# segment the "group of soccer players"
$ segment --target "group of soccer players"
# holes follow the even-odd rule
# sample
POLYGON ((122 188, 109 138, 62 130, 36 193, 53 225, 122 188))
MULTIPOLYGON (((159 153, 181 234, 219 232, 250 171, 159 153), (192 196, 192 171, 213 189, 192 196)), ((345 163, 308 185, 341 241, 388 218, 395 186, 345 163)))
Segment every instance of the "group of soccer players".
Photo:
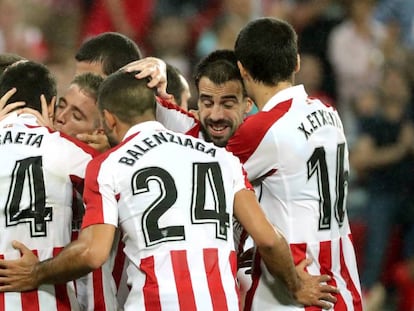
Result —
MULTIPOLYGON (((346 209, 346 199, 349 168, 347 144, 340 119, 334 108, 308 96, 302 85, 294 85, 294 75, 300 68, 296 33, 287 22, 272 18, 259 18, 249 23, 240 31, 233 51, 222 50, 211 53, 196 66, 195 75, 198 97, 196 114, 188 113, 170 102, 166 91, 165 63, 155 58, 140 59, 139 53, 109 69, 105 64, 106 57, 91 57, 86 53, 77 55, 77 73, 82 76, 86 70, 105 77, 101 80, 88 77, 82 85, 75 79, 65 96, 58 100, 55 111, 56 86, 46 67, 29 61, 11 65, 3 74, 0 81, 0 94, 5 107, 0 125, 0 145, 4 166, 1 172, 1 228, 5 233, 0 240, 0 310, 137 310, 306 310, 310 308, 340 310, 362 310, 361 290, 346 209), (249 274, 241 277, 237 272, 247 235, 254 242, 249 274), (79 237, 72 239, 73 205, 79 204, 81 194, 86 208, 79 237), (100 116, 86 134, 83 129, 65 134, 63 124, 68 122, 74 126, 92 116, 100 116), (93 109, 84 114, 85 103, 72 106, 71 102, 80 103, 70 95, 83 96, 93 109), (254 103, 260 112, 245 118, 254 103), (247 291, 241 295, 239 283, 247 280, 247 291)), ((97 52, 99 44, 91 50, 97 52)))

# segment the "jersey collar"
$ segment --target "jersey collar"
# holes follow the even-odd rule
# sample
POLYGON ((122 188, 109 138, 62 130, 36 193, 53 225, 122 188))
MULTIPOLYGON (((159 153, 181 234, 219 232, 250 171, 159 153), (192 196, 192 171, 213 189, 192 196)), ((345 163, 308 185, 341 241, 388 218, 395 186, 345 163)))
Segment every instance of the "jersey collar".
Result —
POLYGON ((0 121, 1 124, 10 124, 17 123, 31 125, 35 126, 39 126, 39 125, 36 118, 33 114, 29 113, 24 113, 18 114, 17 111, 12 111, 14 112, 9 113, 5 118, 0 121))
POLYGON ((139 132, 148 131, 161 130, 165 130, 165 128, 160 122, 156 121, 147 121, 135 125, 130 128, 125 135, 123 139, 124 140, 131 135, 139 132))
POLYGON ((264 106, 262 110, 263 111, 269 111, 274 108, 277 104, 281 103, 293 98, 304 97, 302 98, 307 98, 308 96, 303 85, 302 84, 294 86, 290 87, 289 87, 280 91, 273 96, 264 106))

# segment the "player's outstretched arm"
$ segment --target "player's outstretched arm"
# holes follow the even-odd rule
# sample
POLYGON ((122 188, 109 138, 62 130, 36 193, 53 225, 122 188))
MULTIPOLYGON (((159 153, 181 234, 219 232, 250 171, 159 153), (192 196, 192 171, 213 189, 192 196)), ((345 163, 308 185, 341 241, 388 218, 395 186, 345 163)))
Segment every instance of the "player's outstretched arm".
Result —
POLYGON ((36 288, 42 284, 58 284, 73 280, 78 278, 101 266, 107 260, 113 242, 115 227, 107 224, 99 224, 89 226, 81 230, 78 239, 67 245, 57 256, 47 260, 39 262, 37 257, 22 243, 14 241, 13 246, 21 252, 22 257, 16 260, 0 260, 0 292, 11 291, 26 291, 36 288))
POLYGON ((253 239, 264 262, 272 275, 282 280, 290 291, 294 299, 300 304, 307 306, 312 305, 326 309, 329 309, 336 300, 333 294, 338 292, 336 288, 323 283, 331 279, 329 276, 317 276, 305 275, 304 267, 308 264, 306 260, 296 270, 288 243, 284 237, 268 220, 262 210, 253 192, 248 190, 241 190, 235 194, 234 213, 236 217, 253 239))

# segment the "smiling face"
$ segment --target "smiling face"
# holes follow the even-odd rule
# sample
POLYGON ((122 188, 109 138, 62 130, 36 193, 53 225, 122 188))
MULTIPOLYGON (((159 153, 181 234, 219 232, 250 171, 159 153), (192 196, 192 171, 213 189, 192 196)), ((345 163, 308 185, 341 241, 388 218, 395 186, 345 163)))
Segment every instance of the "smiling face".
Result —
POLYGON ((242 85, 240 81, 235 80, 231 80, 219 85, 216 84, 206 77, 201 77, 198 87, 199 93, 198 106, 199 119, 202 125, 205 139, 212 142, 217 146, 224 147, 229 139, 234 133, 243 121, 245 115, 251 108, 251 104, 247 97, 243 97, 242 85))
POLYGON ((72 84, 68 89, 64 96, 60 98, 55 110, 54 127, 55 129, 74 137, 78 134, 82 133, 86 133, 90 134, 100 126, 100 118, 99 113, 95 99, 80 89, 78 85, 72 84))

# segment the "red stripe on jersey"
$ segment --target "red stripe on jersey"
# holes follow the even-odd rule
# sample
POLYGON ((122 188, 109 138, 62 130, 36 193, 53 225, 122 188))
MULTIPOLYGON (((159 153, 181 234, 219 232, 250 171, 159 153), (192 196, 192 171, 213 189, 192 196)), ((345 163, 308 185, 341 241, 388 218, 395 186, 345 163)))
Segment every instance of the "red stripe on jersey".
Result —
POLYGON ((173 270, 176 284, 180 310, 197 310, 196 306, 193 289, 191 281, 190 272, 188 266, 187 255, 186 250, 179 250, 170 252, 171 256, 173 270))
POLYGON ((125 244, 120 240, 118 243, 114 266, 112 274, 116 285, 117 290, 118 289, 122 278, 122 274, 124 270, 125 264, 125 254, 123 250, 125 246, 125 244))
POLYGON ((196 123, 192 128, 188 130, 185 134, 188 135, 192 136, 196 138, 199 138, 201 130, 201 124, 198 122, 196 122, 196 123))
POLYGON ((234 251, 232 251, 229 256, 229 259, 232 272, 235 282, 235 290, 238 294, 239 310, 241 310, 241 302, 239 286, 236 280, 237 272, 237 253, 234 251))
POLYGON ((35 311, 40 310, 38 295, 38 291, 36 290, 31 290, 33 291, 23 292, 22 291, 21 296, 22 310, 29 311, 35 311))
POLYGON ((106 310, 105 297, 103 286, 103 279, 102 275, 103 273, 102 268, 99 268, 93 271, 92 272, 93 287, 94 303, 94 310, 106 310))
MULTIPOLYGON (((56 284, 55 287, 55 294, 56 298, 57 310, 62 311, 70 311, 71 309, 71 305, 69 297, 67 291, 67 285, 65 284, 56 284)), ((63 248, 59 247, 61 248, 54 248, 53 251, 53 257, 57 256, 63 248)))
MULTIPOLYGON (((39 305, 38 292, 37 290, 31 290, 33 291, 22 292, 21 295, 22 310, 33 311, 38 310, 40 309, 39 305)), ((32 250, 32 251, 38 258, 38 254, 36 250, 32 250)))
POLYGON ((218 255, 218 249, 204 249, 203 252, 204 264, 207 277, 208 285, 213 306, 213 310, 221 311, 224 310, 228 310, 225 292, 223 287, 219 264, 218 255))
POLYGON ((292 99, 279 103, 269 111, 261 111, 251 116, 247 117, 227 143, 226 149, 232 152, 239 158, 242 163, 246 162, 256 149, 271 126, 278 120, 283 117, 286 112, 288 112, 292 104, 292 99))
MULTIPOLYGON (((98 161, 92 160, 87 167, 85 179, 85 186, 88 179, 87 185, 89 186, 85 187, 83 198, 86 206, 85 214, 82 221, 82 228, 83 228, 91 224, 102 223, 104 222, 103 210, 102 205, 102 197, 95 194, 99 192, 99 185, 97 179, 100 169, 102 161, 98 161)), ((101 159, 99 156, 97 159, 101 159)))
POLYGON ((252 273, 252 283, 250 288, 247 292, 246 294, 244 307, 244 311, 250 311, 252 307, 253 299, 255 295, 259 282, 262 272, 260 264, 261 262, 261 258, 260 253, 256 250, 254 257, 252 273))
POLYGON ((87 187, 84 192, 84 201, 87 208, 84 215, 82 223, 82 229, 92 224, 97 224, 104 223, 103 211, 102 204, 102 199, 100 195, 95 195, 99 193, 99 185, 97 180, 101 165, 103 162, 111 153, 119 148, 134 137, 139 134, 139 132, 131 135, 115 147, 102 154, 96 158, 90 161, 86 169, 85 184, 87 187))
POLYGON ((299 243, 295 244, 289 244, 290 248, 294 262, 295 265, 297 265, 306 258, 306 251, 307 247, 306 243, 299 243))
MULTIPOLYGON (((306 243, 298 243, 296 244, 290 244, 290 248, 294 262, 295 266, 299 264, 301 262, 306 259, 306 255, 307 245, 306 243)), ((321 308, 310 306, 312 307, 305 307, 304 309, 307 311, 311 311, 322 310, 321 308)), ((307 267, 306 266, 303 270, 308 271, 307 267)))
MULTIPOLYGON (((0 310, 4 310, 5 308, 4 293, 5 292, 0 292, 0 310)), ((4 259, 4 255, 1 255, 0 253, 0 259, 2 260, 4 259)))
MULTIPOLYGON (((320 248, 318 260, 320 265, 320 274, 326 274, 332 277, 332 279, 326 283, 333 286, 337 286, 337 281, 333 278, 332 269, 332 245, 331 241, 324 241, 320 243, 320 248)), ((348 310, 345 303, 342 294, 336 295, 337 301, 334 306, 334 310, 348 310)), ((317 310, 321 310, 320 308, 317 310)))
POLYGON ((144 301, 146 310, 157 311, 161 311, 161 307, 159 293, 159 288, 156 275, 155 276, 154 263, 154 257, 150 256, 141 260, 140 269, 145 273, 146 277, 145 283, 143 289, 144 301))
POLYGON ((362 311, 362 298, 357 289, 351 277, 347 266, 346 265, 343 252, 343 240, 341 237, 340 250, 340 258, 341 270, 341 274, 345 281, 347 285, 348 290, 351 292, 353 302, 354 310, 357 311, 362 311))
POLYGON ((169 101, 157 96, 157 103, 166 108, 169 109, 175 110, 190 117, 191 118, 195 119, 195 116, 190 112, 173 103, 170 101, 169 101))
MULTIPOLYGON (((69 175, 70 179, 74 189, 75 192, 75 188, 78 193, 83 194, 84 186, 84 179, 78 176, 73 175, 69 175)), ((77 202, 76 198, 76 193, 74 193, 72 194, 73 198, 73 202, 72 205, 76 204, 77 202)))
MULTIPOLYGON (((332 250, 331 241, 324 241, 320 242, 320 247, 318 261, 320 265, 320 273, 323 274, 327 274, 331 276, 332 278, 332 250)), ((333 279, 332 282, 334 282, 333 279)))

